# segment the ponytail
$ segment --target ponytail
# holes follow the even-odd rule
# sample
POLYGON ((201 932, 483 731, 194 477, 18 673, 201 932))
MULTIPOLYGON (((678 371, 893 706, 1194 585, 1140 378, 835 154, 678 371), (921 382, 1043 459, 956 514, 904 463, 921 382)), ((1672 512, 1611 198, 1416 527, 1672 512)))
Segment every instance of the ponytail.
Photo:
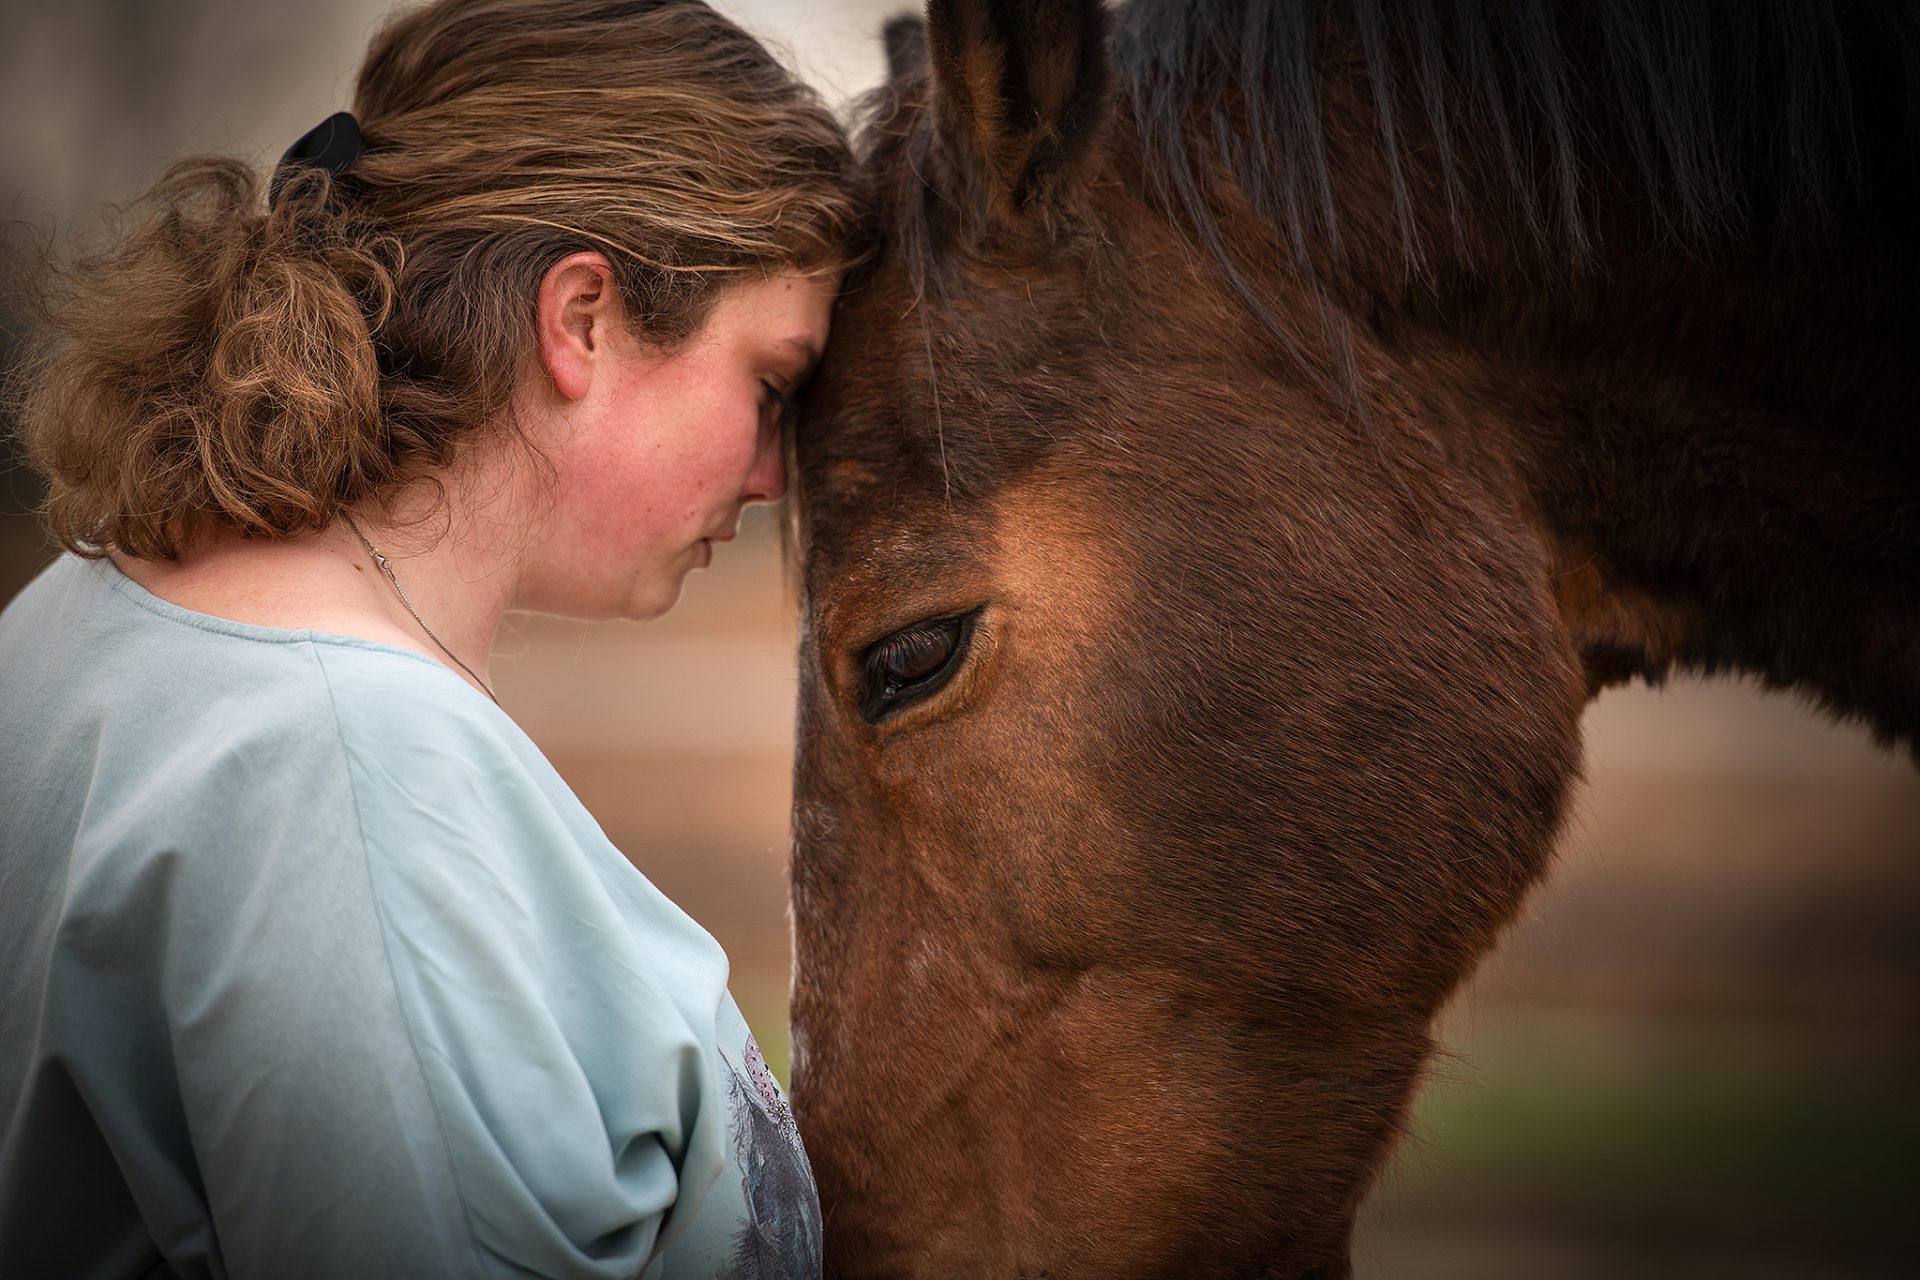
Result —
POLYGON ((104 249, 44 265, 34 299, 43 329, 41 350, 30 360, 18 419, 28 461, 49 479, 46 519, 56 541, 85 556, 116 547, 136 557, 171 559, 201 530, 218 524, 269 537, 327 528, 344 505, 364 498, 394 478, 395 461, 382 442, 379 369, 373 337, 391 303, 392 242, 358 242, 324 172, 303 170, 268 212, 254 170, 235 160, 200 158, 180 162, 122 216, 117 235, 104 249))

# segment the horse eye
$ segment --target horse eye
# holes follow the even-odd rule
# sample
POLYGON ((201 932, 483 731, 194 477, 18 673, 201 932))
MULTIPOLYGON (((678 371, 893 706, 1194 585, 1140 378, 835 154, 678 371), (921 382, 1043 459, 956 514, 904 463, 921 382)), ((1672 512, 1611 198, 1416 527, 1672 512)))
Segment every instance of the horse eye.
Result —
POLYGON ((927 696, 941 688, 957 668, 970 640, 975 614, 967 614, 924 620, 895 632, 869 646, 863 660, 863 678, 859 696, 860 711, 869 723, 877 723, 901 708, 927 696))

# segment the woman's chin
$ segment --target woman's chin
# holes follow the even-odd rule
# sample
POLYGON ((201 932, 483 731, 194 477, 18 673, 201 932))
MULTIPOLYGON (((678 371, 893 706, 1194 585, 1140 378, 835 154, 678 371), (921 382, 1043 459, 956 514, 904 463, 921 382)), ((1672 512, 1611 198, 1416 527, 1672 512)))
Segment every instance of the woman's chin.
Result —
POLYGON ((675 561, 664 564, 656 563, 622 581, 602 580, 590 594, 587 583, 575 580, 569 593, 551 589, 536 598, 517 603, 515 608, 585 621, 651 621, 669 612, 680 599, 687 574, 711 561, 712 546, 703 539, 683 552, 675 561))
POLYGON ((616 615, 631 621, 642 622, 654 620, 670 611, 681 597, 687 573, 698 565, 686 565, 678 570, 640 581, 636 581, 623 609, 616 615))

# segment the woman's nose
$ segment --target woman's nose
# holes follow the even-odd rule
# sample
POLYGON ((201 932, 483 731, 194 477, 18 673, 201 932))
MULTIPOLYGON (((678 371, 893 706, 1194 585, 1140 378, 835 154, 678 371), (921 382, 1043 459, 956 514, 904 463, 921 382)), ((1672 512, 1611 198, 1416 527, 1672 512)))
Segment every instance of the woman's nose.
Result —
POLYGON ((787 487, 785 457, 784 432, 774 433, 772 439, 761 447, 747 481, 743 495, 743 502, 777 503, 784 495, 787 487))

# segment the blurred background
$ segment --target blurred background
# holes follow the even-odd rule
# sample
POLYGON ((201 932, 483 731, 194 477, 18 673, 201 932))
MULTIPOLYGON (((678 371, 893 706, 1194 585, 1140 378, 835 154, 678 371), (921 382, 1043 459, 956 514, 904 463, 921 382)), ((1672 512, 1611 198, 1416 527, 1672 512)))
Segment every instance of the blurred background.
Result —
MULTIPOLYGON (((1854 1277, 1912 1275, 1920 1155, 1920 772, 1786 699, 1728 683, 1610 691, 1588 712, 1588 772, 1552 878, 1443 1022, 1445 1049, 1419 1107, 1415 1132, 1365 1216, 1356 1260, 1360 1277, 1417 1280, 1619 1277, 1854 1277)), ((771 521, 760 512, 661 622, 636 627, 517 618, 504 634, 493 666, 502 699, 636 865, 718 936, 734 960, 734 992, 775 1064, 784 1069, 788 951, 783 886, 794 686, 792 602, 771 521)), ((211 150, 272 161, 298 134, 348 102, 359 54, 386 5, 377 0, 124 0, 0 0, 0 182, 9 234, 86 231, 91 210, 135 195, 177 156, 211 150)), ((718 5, 774 44, 837 104, 880 79, 879 25, 903 0, 724 0, 718 5)), ((10 454, 0 460, 0 601, 10 598, 51 554, 30 514, 39 488, 10 454)), ((12 362, 24 329, 17 297, 0 294, 0 361, 12 362)))

